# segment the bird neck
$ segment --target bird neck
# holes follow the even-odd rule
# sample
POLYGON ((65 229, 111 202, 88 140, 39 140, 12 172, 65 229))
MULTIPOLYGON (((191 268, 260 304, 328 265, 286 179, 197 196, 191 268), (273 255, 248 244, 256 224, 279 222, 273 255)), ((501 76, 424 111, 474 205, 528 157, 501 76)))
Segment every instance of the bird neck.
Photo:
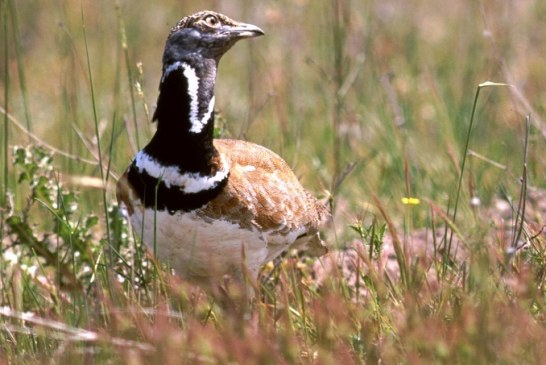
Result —
POLYGON ((153 119, 157 121, 157 129, 153 138, 145 148, 145 152, 166 166, 177 166, 182 171, 206 174, 210 173, 212 162, 218 154, 213 145, 214 119, 214 89, 217 65, 214 60, 190 60, 186 62, 178 61, 164 65, 162 78, 160 84, 156 111, 153 119))

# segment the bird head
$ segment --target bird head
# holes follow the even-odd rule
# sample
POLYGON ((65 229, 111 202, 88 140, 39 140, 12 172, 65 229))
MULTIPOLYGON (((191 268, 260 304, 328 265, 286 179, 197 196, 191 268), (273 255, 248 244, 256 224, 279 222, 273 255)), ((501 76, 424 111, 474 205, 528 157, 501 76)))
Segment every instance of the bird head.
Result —
POLYGON ((240 39, 256 37, 264 34, 263 30, 255 25, 237 22, 222 14, 211 11, 203 11, 187 16, 182 19, 172 28, 167 40, 164 54, 163 63, 167 64, 188 59, 213 59, 217 63, 224 54, 240 39))

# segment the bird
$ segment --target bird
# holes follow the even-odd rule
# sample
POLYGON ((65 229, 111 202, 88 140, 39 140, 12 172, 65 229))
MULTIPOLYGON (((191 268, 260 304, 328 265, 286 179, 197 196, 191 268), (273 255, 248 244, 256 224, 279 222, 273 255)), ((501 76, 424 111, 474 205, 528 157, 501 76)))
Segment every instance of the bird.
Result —
POLYGON ((264 35, 264 31, 255 25, 238 22, 222 14, 206 10, 184 17, 172 28, 166 40, 158 98, 152 121, 157 122, 157 129, 148 144, 138 152, 117 183, 116 193, 119 204, 125 209, 134 231, 148 247, 154 257, 167 264, 177 276, 204 286, 216 285, 225 281, 226 276, 241 284, 246 279, 258 280, 261 267, 288 250, 306 251, 311 256, 323 256, 328 250, 318 232, 329 218, 327 206, 305 190, 290 167, 280 156, 263 146, 242 140, 213 138, 216 76, 220 59, 237 41, 264 35))

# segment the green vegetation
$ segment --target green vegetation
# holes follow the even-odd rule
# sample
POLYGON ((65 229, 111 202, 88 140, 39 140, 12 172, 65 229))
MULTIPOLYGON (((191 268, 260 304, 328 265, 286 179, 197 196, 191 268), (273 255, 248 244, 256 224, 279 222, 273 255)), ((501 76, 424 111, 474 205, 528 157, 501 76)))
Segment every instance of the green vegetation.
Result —
POLYGON ((546 243, 543 230, 546 213, 546 142, 545 99, 546 69, 545 1, 365 1, 331 0, 202 2, 163 0, 159 6, 143 0, 115 1, 0 0, 0 204, 0 363, 237 364, 378 364, 514 364, 543 363, 546 344, 546 243), (152 136, 154 126, 149 122, 157 94, 164 40, 171 26, 183 16, 208 7, 264 28, 267 36, 237 45, 222 59, 217 86, 218 135, 248 139, 277 151, 290 163, 306 187, 332 202, 333 220, 323 232, 332 253, 315 261, 289 253, 281 263, 265 267, 252 311, 233 306, 224 310, 205 292, 176 278, 148 257, 119 212, 114 195, 114 183, 136 151, 152 136))

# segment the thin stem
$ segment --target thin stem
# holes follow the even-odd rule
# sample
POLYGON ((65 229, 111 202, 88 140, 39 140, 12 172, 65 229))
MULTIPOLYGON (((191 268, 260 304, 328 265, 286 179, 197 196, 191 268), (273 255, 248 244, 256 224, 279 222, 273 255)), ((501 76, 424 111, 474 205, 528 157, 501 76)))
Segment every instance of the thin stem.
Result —
MULTIPOLYGON (((4 223, 5 221, 4 216, 8 200, 7 193, 8 195, 8 185, 9 181, 8 176, 9 171, 8 154, 9 128, 9 124, 8 114, 4 112, 3 145, 3 157, 4 167, 3 169, 4 177, 1 201, 0 212, 0 242, 3 242, 4 223)), ((2 15, 4 27, 4 78, 5 82, 4 89, 4 107, 7 111, 9 96, 9 70, 8 66, 9 64, 8 59, 9 53, 8 40, 7 1, 4 1, 2 9, 2 15)), ((3 255, 0 255, 0 263, 2 291, 6 290, 4 273, 5 275, 3 255)), ((1 296, 6 297, 4 292, 1 296)))
POLYGON ((514 228, 517 232, 513 237, 512 247, 516 248, 521 237, 524 227, 526 206, 527 190, 528 177, 527 176, 528 147, 529 137, 529 131, 531 120, 530 114, 527 114, 525 122, 525 132, 524 147, 523 168, 521 180, 521 186, 517 213, 514 228))
POLYGON ((332 3, 334 13, 333 18, 334 22, 333 27, 334 72, 334 81, 335 93, 334 91, 335 102, 333 120, 333 130, 334 176, 337 176, 340 171, 341 147, 341 142, 338 133, 341 122, 341 116, 343 108, 343 102, 339 92, 343 84, 343 49, 345 29, 342 14, 344 4, 343 1, 337 0, 333 0, 332 3))
POLYGON ((124 52, 125 60, 126 64, 127 74, 129 85, 129 91, 131 103, 131 107, 134 127, 135 131, 136 145, 137 149, 140 150, 140 145, 139 130, 137 121, 136 106, 134 92, 134 77, 133 77, 127 42, 125 27, 121 12, 121 7, 118 0, 116 0, 115 3, 116 15, 117 13, 122 48, 124 52))
POLYGON ((23 107, 25 115, 26 127, 32 133, 32 121, 28 99, 28 95, 25 71, 22 58, 22 51, 18 19, 17 14, 16 7, 13 0, 7 0, 10 7, 9 11, 11 15, 14 42, 15 46, 15 55, 17 63, 18 74, 19 78, 19 82, 22 94, 23 107))
MULTIPOLYGON (((106 225, 107 237, 109 248, 111 248, 111 242, 110 227, 108 213, 108 207, 106 193, 106 183, 102 155, 100 139, 99 125, 97 113, 96 102, 92 76, 88 45, 83 8, 82 6, 81 12, 82 24, 85 47, 87 64, 87 68, 90 85, 95 131, 97 141, 97 145, 99 168, 104 187, 105 187, 102 191, 103 203, 106 225)), ((113 257, 111 249, 109 249, 109 254, 110 264, 113 265, 113 257)))
MULTIPOLYGON (((454 206, 452 222, 456 225, 456 215, 457 217, 459 199, 461 191, 465 167, 469 149, 469 145, 474 122, 475 114, 478 100, 481 89, 486 87, 495 86, 511 86, 503 83, 496 83, 488 81, 478 85, 475 96, 472 109, 470 120, 465 142, 465 146, 463 150, 462 160, 455 199, 454 206)), ((455 231, 451 230, 447 248, 445 251, 446 258, 450 254, 452 246, 452 241, 454 232, 455 231)), ((444 265, 444 269, 446 268, 444 265)))
MULTIPOLYGON (((8 26, 7 15, 8 11, 7 6, 7 1, 4 2, 3 13, 4 35, 4 77, 5 81, 4 92, 4 110, 8 110, 9 90, 9 62, 8 31, 9 31, 8 26)), ((2 198, 2 208, 6 208, 8 187, 9 180, 8 175, 9 171, 8 154, 9 126, 9 120, 7 111, 4 115, 3 152, 4 156, 4 176, 2 198)), ((0 209, 2 213, 2 220, 1 218, 2 226, 4 221, 3 216, 3 209, 0 209)))

